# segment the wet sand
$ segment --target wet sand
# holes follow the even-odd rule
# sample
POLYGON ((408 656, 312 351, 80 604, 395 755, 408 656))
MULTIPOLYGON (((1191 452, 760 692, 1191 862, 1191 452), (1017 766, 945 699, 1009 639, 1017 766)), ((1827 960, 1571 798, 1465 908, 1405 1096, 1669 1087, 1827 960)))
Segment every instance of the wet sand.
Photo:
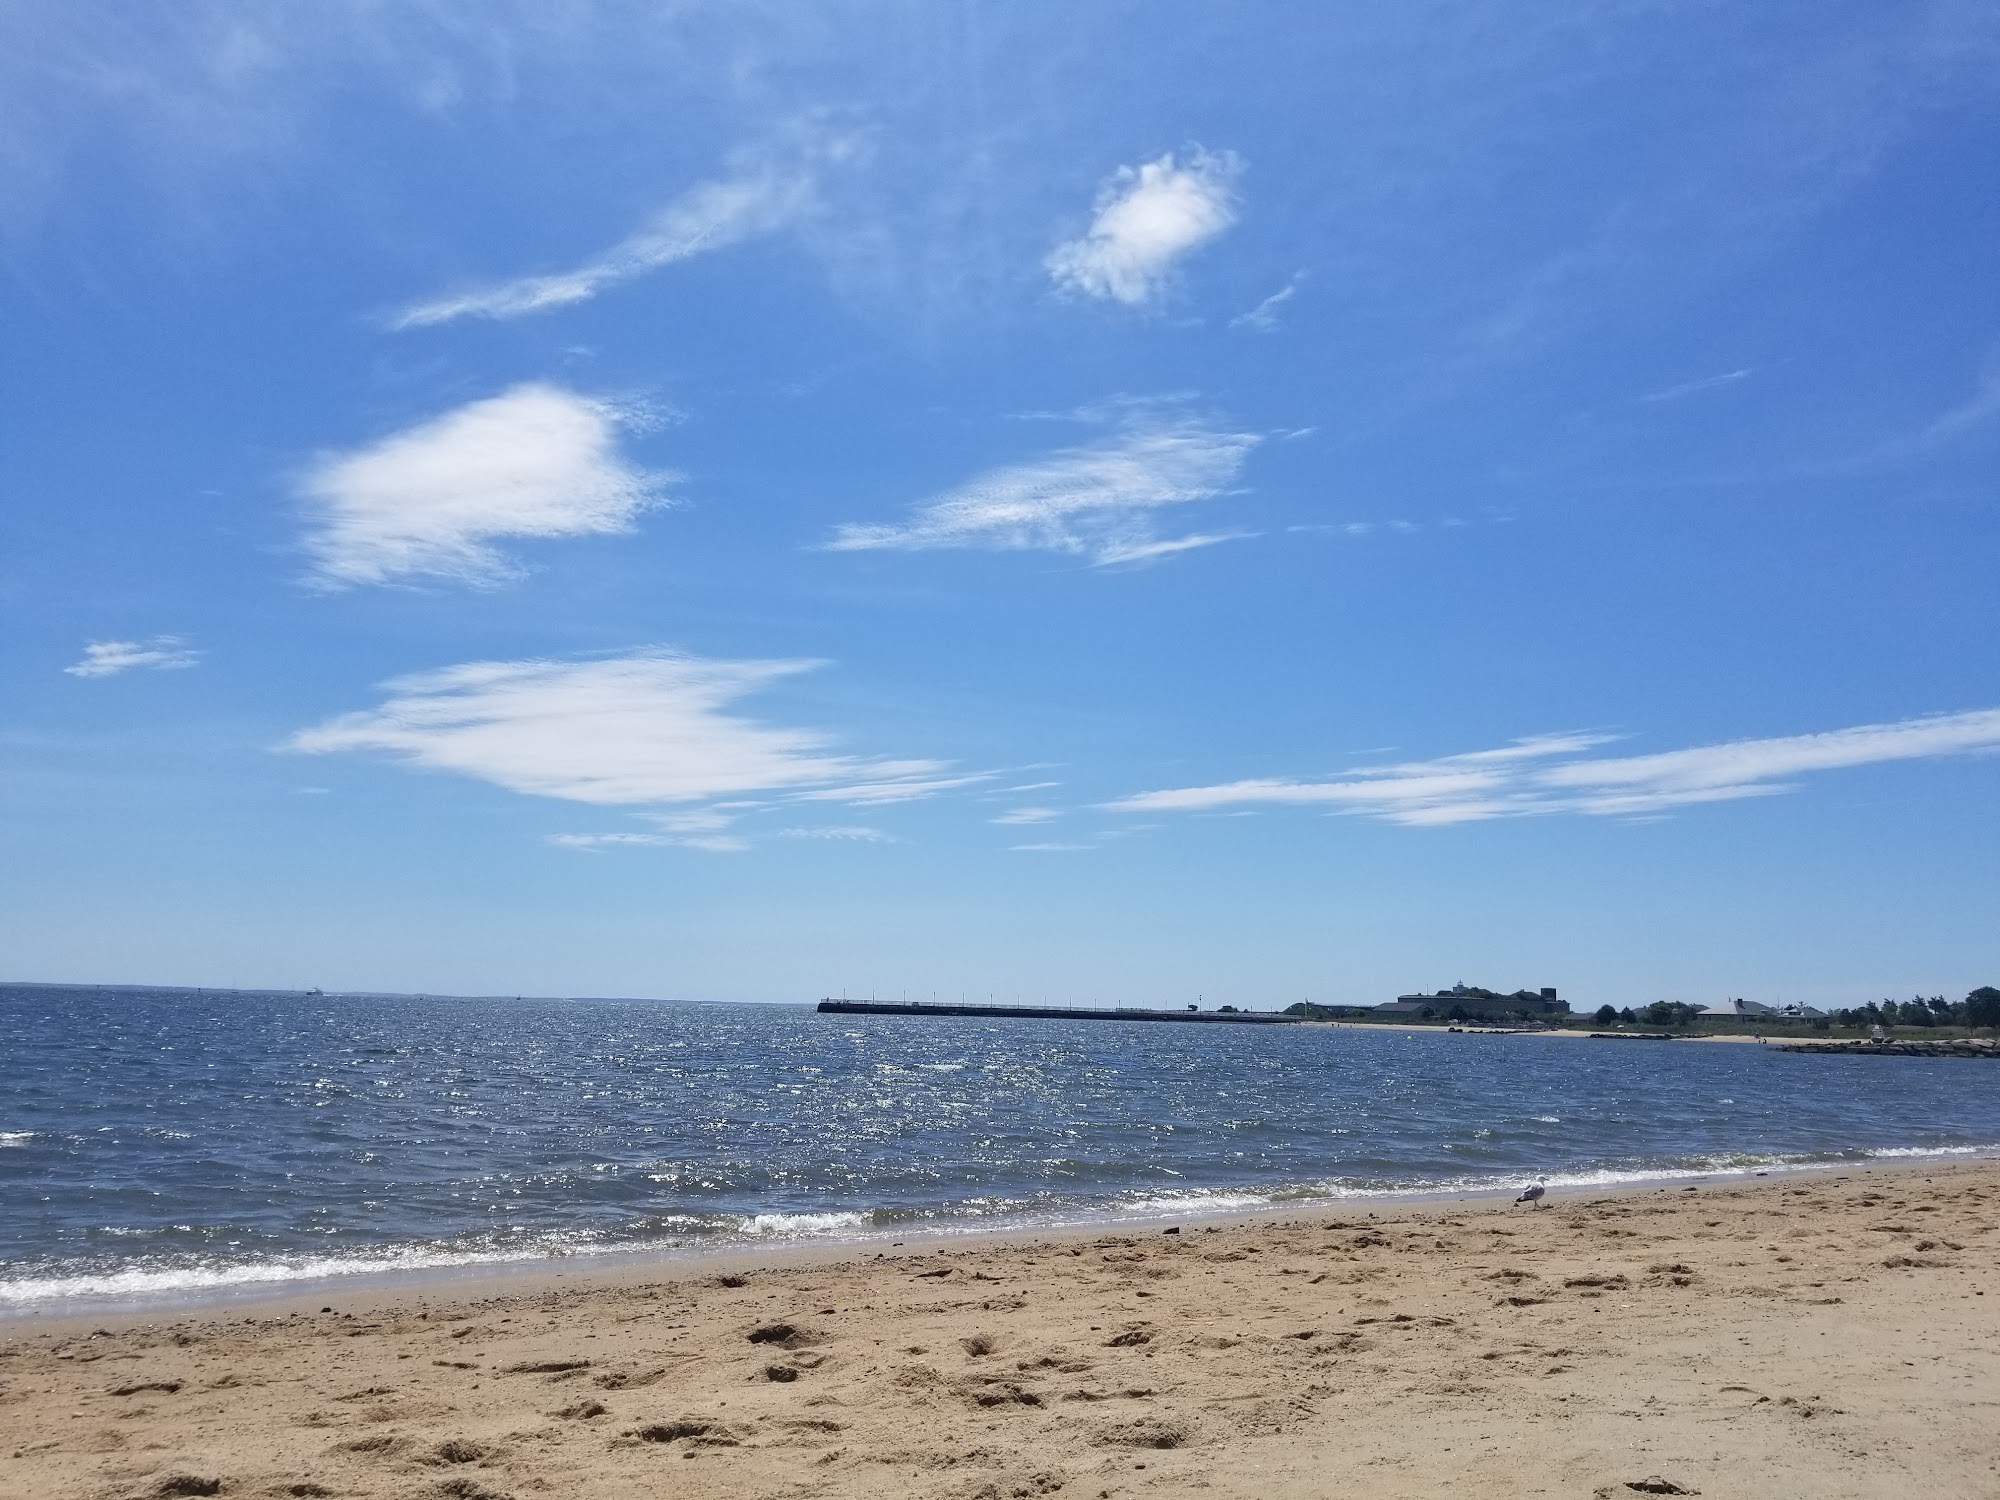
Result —
POLYGON ((1597 1496, 1822 1497, 2000 1496, 2000 1164, 1802 1174, 1725 1185, 1552 1195, 1545 1210, 1490 1203, 1315 1211, 1286 1219, 809 1254, 421 1284, 172 1316, 0 1325, 0 1497, 611 1497, 1275 1497, 1597 1496))

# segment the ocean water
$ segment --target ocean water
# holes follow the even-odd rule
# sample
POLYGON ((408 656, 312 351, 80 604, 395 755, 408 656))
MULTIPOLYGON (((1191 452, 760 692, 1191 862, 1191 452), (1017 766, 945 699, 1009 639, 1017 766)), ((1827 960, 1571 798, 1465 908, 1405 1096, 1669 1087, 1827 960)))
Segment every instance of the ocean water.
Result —
POLYGON ((0 990, 0 1314, 197 1294, 350 1274, 624 1251, 668 1253, 731 1243, 908 1235, 1010 1225, 1183 1215, 1394 1194, 1635 1181, 2000 1150, 2000 1068, 1954 1059, 1800 1057, 1769 1048, 1327 1029, 821 1016, 806 1008, 11 988, 0 990))

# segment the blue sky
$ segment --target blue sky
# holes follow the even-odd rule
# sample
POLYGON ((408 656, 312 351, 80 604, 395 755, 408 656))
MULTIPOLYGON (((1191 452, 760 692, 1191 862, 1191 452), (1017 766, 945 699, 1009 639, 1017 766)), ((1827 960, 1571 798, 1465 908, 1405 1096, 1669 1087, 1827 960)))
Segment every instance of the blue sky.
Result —
POLYGON ((4 818, 0 970, 12 978, 798 1000, 829 992, 1261 1004, 1380 1000, 1419 985, 1556 985, 1578 1003, 1957 994, 2000 973, 2000 574, 2000 17, 1977 3, 1398 5, 435 4, 19 4, 0 17, 0 483, 4 818))

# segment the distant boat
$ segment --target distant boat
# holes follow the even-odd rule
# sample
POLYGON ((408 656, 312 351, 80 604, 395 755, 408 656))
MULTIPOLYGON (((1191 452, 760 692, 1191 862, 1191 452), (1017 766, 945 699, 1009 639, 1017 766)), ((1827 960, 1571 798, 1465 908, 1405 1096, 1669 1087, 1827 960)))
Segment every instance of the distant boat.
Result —
POLYGON ((324 998, 325 993, 321 988, 315 987, 306 992, 306 998, 324 998))

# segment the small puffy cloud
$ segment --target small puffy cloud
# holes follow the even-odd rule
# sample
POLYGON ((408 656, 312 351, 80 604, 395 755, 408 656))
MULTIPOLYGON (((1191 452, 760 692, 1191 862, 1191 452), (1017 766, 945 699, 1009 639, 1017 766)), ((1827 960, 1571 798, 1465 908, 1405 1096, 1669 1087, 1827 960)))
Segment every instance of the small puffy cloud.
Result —
POLYGON ((1304 807, 1410 825, 1439 825, 1506 817, 1554 815, 1647 816, 1690 805, 1780 794, 1794 789, 1792 778, 1808 773, 1947 756, 2000 752, 2000 708, 1859 726, 1821 733, 1738 741, 1645 755, 1610 757, 1588 753, 1609 741, 1603 735, 1571 734, 1543 736, 1472 754, 1368 768, 1320 781, 1261 779, 1144 793, 1109 804, 1111 810, 1133 812, 1206 812, 1266 806, 1304 807))
POLYGON ((618 437, 633 415, 619 407, 547 383, 528 383, 464 406, 358 450, 322 457, 299 486, 314 523, 304 545, 314 560, 314 580, 334 588, 427 576, 481 585, 504 580, 517 570, 491 543, 498 538, 556 538, 629 531, 638 513, 660 502, 661 479, 630 464, 619 452, 618 437))
POLYGON ((172 635, 159 635, 143 641, 113 640, 87 642, 82 660, 63 669, 66 673, 82 678, 110 677, 132 669, 171 670, 190 668, 197 664, 200 653, 188 647, 183 637, 172 635))
MULTIPOLYGON (((816 665, 807 661, 706 659, 659 648, 603 659, 476 662, 391 681, 379 706, 334 718, 293 735, 283 748, 306 754, 379 752, 419 768, 473 777, 516 792, 602 806, 672 805, 759 792, 866 784, 887 800, 890 787, 915 797, 942 783, 940 762, 867 759, 837 753, 822 732, 771 726, 730 711, 736 701, 816 665)), ((728 837, 729 811, 710 808, 662 815, 657 835, 621 837, 614 842, 681 842, 728 837)))
POLYGON ((1176 261, 1227 230, 1236 219, 1235 184, 1243 165, 1234 153, 1195 150, 1183 163, 1171 153, 1137 167, 1121 167, 1099 189, 1094 220, 1084 235, 1056 247, 1044 264, 1059 289, 1137 307, 1156 300, 1165 290, 1176 261))
POLYGON ((1199 419, 1142 411, 1126 415, 1117 431, 1096 442, 991 470, 920 504, 902 522, 842 524, 828 546, 837 551, 978 548, 994 550, 1046 550, 1089 557, 1098 566, 1137 562, 1233 538, 1244 533, 1202 534, 1162 540, 1153 533, 1153 515, 1164 508, 1217 498, 1231 489, 1248 454, 1262 440, 1255 434, 1226 430, 1199 419))
POLYGON ((411 304, 390 318, 390 327, 399 330, 436 325, 465 317, 512 318, 587 301, 601 291, 663 267, 786 228, 808 214, 814 202, 813 176, 802 164, 753 155, 740 158, 731 175, 696 184, 622 241, 566 271, 511 279, 411 304))
POLYGON ((827 826, 786 828, 779 831, 779 837, 824 841, 879 843, 893 843, 898 841, 884 830, 867 825, 833 825, 827 826))

